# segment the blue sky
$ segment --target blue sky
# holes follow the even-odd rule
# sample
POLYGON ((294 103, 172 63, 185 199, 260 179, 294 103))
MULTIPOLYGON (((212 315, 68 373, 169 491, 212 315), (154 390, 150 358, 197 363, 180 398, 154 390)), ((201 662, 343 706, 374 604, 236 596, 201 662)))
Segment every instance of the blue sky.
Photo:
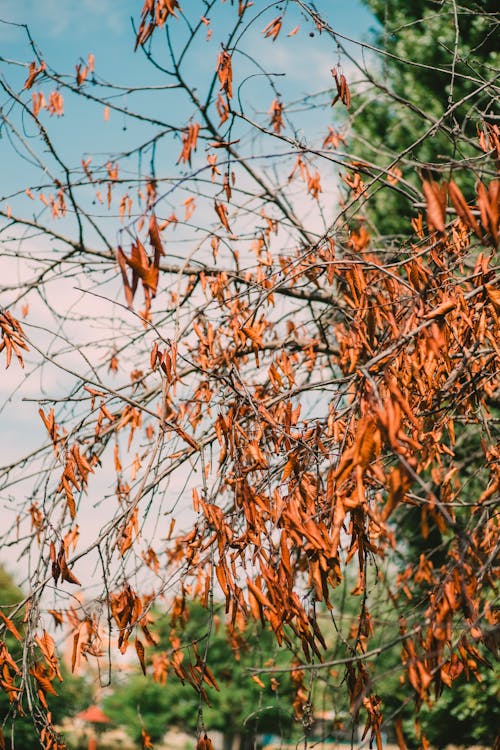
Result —
MULTIPOLYGON (((0 23, 0 50, 4 60, 16 61, 25 65, 33 59, 25 29, 11 24, 27 24, 49 68, 74 76, 75 65, 93 52, 98 79, 126 86, 156 86, 165 84, 165 77, 152 67, 141 52, 133 52, 134 43, 131 16, 138 18, 142 2, 123 2, 119 0, 1 0, 0 18, 8 23, 0 23)), ((79 166, 81 157, 92 155, 94 165, 127 150, 152 131, 130 122, 122 115, 112 112, 108 121, 104 120, 102 106, 65 94, 65 116, 59 119, 43 113, 42 120, 69 166, 79 166)), ((301 32, 287 40, 286 51, 262 37, 262 29, 278 12, 267 3, 256 0, 255 6, 269 9, 260 18, 250 39, 266 57, 266 68, 286 77, 275 78, 285 99, 288 93, 302 96, 333 85, 329 68, 337 62, 332 40, 310 35, 310 27, 295 10, 286 21, 288 31, 296 24, 301 24, 301 32)), ((0 414, 0 452, 4 462, 37 445, 44 439, 43 428, 37 414, 38 404, 34 401, 22 401, 24 395, 36 400, 38 394, 63 392, 66 378, 52 368, 43 378, 35 371, 0 414)), ((0 203, 10 203, 21 215, 44 209, 38 202, 33 203, 22 194, 26 185, 38 185, 43 175, 13 149, 5 136, 0 142, 3 169, 0 185, 0 203), (20 196, 12 196, 19 189, 20 196)), ((359 39, 368 36, 373 17, 358 0, 318 0, 317 7, 328 11, 327 16, 338 32, 359 39)), ((173 97, 149 92, 125 96, 119 100, 122 106, 134 106, 167 121, 174 117, 185 122, 191 114, 181 99, 172 106, 173 97)), ((190 60, 186 72, 190 77, 212 75, 221 38, 214 29, 213 39, 190 60)), ((166 139, 158 164, 168 174, 175 168, 181 140, 177 136, 166 139)), ((24 120, 19 120, 19 125, 28 145, 36 150, 57 170, 39 137, 24 120)), ((0 384, 0 406, 21 380, 18 365, 14 363, 0 384)), ((20 91, 27 74, 26 67, 1 63, 11 87, 20 91)), ((259 107, 260 79, 254 78, 241 91, 250 106, 259 107)), ((120 225, 114 217, 101 220, 110 226, 110 237, 120 225)), ((57 229, 72 232, 71 219, 59 221, 57 229)), ((73 297, 67 291, 57 300, 62 304, 73 304, 73 297)), ((131 175, 140 168, 134 159, 124 165, 131 175)), ((268 90, 261 109, 266 113, 270 102, 268 90)), ((5 93, 0 91, 0 105, 9 104, 5 93)), ((309 113, 307 125, 314 129, 314 115, 309 113)), ((227 4, 218 8, 227 16, 230 9, 227 4)), ((0 288, 6 277, 4 260, 0 288)), ((319 124, 325 129, 324 116, 319 124)), ((36 238, 34 242, 43 243, 43 238, 36 238)))
MULTIPOLYGON (((29 25, 35 36, 51 54, 74 56, 80 44, 85 48, 79 52, 84 55, 90 39, 94 51, 110 58, 128 52, 131 35, 131 18, 137 19, 142 4, 141 0, 46 0, 42 3, 37 0, 2 0, 0 18, 10 22, 29 25)), ((315 4, 319 11, 325 10, 339 32, 357 38, 367 30, 372 22, 371 14, 360 0, 316 0, 315 4)), ((5 29, 0 32, 4 50, 18 43, 11 31, 5 29)), ((116 68, 120 67, 119 60, 115 58, 116 68)), ((270 3, 261 3, 265 8, 270 3)), ((188 0, 192 3, 198 0, 188 0)))
MULTIPOLYGON (((23 24, 27 24, 44 60, 50 68, 73 77, 76 63, 85 60, 90 52, 95 56, 96 73, 101 82, 111 81, 122 86, 159 86, 165 84, 165 76, 149 64, 140 50, 134 53, 133 18, 137 22, 143 1, 101 0, 2 0, 0 14, 0 42, 3 57, 21 65, 1 65, 10 85, 17 91, 21 89, 27 73, 26 65, 34 59, 23 24)), ((288 92, 303 96, 332 86, 330 67, 338 62, 332 40, 311 32, 311 26, 292 3, 286 19, 288 30, 299 23, 300 33, 287 40, 285 57, 281 47, 263 39, 262 28, 278 13, 277 4, 256 0, 253 10, 263 11, 249 38, 267 55, 266 63, 279 77, 276 81, 285 99, 288 92)), ((93 156, 95 162, 105 162, 108 155, 119 154, 140 142, 141 126, 112 111, 108 122, 103 121, 102 106, 65 94, 65 115, 61 119, 41 113, 44 124, 69 166, 78 166, 82 157, 93 156)), ((335 30, 357 39, 366 37, 373 22, 372 16, 360 0, 317 0, 316 6, 330 21, 335 30)), ((186 77, 203 76, 213 72, 218 51, 228 26, 223 20, 234 17, 234 9, 222 2, 215 5, 219 16, 212 40, 187 61, 186 77)), ((0 184, 0 201, 11 202, 10 196, 17 190, 22 192, 27 184, 35 185, 40 176, 32 177, 28 160, 19 157, 4 139, 2 148, 3 180, 0 184)), ((168 121, 172 118, 172 96, 141 94, 124 94, 118 101, 122 107, 135 108, 168 121)), ((255 77, 241 88, 246 101, 258 106, 262 80, 255 77)), ((178 137, 166 141, 165 168, 176 161, 180 142, 178 137)), ((27 124, 26 133, 28 144, 38 147, 36 135, 27 124)), ((190 0, 184 7, 191 10, 204 5, 198 0, 190 0)), ((176 28, 181 28, 181 20, 171 23, 175 43, 176 28)), ((177 97, 173 108, 181 110, 186 104, 177 97)), ((53 84, 42 82, 41 87, 47 95, 53 84)), ((9 104, 8 98, 0 91, 0 104, 9 104)), ((23 209, 31 211, 33 207, 24 199, 23 209)), ((265 112, 269 105, 269 98, 261 101, 265 112)), ((106 88, 98 87, 97 95, 106 94, 106 88)), ((191 113, 187 107, 183 116, 187 119, 191 113)))
MULTIPOLYGON (((51 69, 74 77, 76 64, 85 60, 90 52, 95 56, 96 74, 101 83, 110 82, 124 86, 163 86, 169 80, 148 62, 141 50, 133 53, 134 37, 132 18, 137 23, 142 2, 114 0, 24 0, 2 0, 0 18, 9 23, 0 23, 0 40, 3 57, 27 65, 33 58, 25 29, 11 24, 27 24, 44 60, 51 69)), ((262 8, 262 13, 248 38, 265 54, 265 64, 278 76, 274 79, 286 102, 287 94, 303 96, 332 86, 330 68, 338 62, 332 40, 311 32, 311 25, 292 4, 286 18, 287 31, 297 23, 301 30, 284 45, 275 45, 262 37, 262 29, 277 13, 275 5, 256 0, 253 10, 262 8)), ((112 111, 108 122, 104 122, 102 106, 65 93, 65 115, 61 119, 42 113, 42 121, 69 167, 79 166, 81 158, 92 156, 94 162, 105 163, 107 156, 119 155, 151 135, 151 130, 112 111)), ((359 39, 368 35, 373 18, 360 0, 319 0, 316 4, 339 33, 359 39)), ((181 114, 187 121, 193 111, 180 95, 176 98, 161 92, 156 96, 149 92, 124 94, 112 99, 123 107, 138 110, 169 123, 181 114)), ((185 77, 203 82, 213 72, 219 48, 234 12, 226 3, 215 6, 220 18, 214 19, 214 33, 211 42, 196 48, 196 53, 186 60, 185 77)), ((41 176, 32 176, 28 160, 22 159, 10 148, 3 148, 4 179, 0 184, 0 201, 9 203, 15 190, 23 191, 27 184, 36 185, 41 176)), ((249 106, 258 106, 263 79, 252 76, 240 89, 249 106)), ((13 89, 20 90, 27 74, 26 66, 2 66, 13 89)), ((163 142, 165 168, 177 159, 181 139, 177 136, 163 142)), ((175 45, 177 29, 183 22, 174 20, 171 25, 175 45)), ((43 81, 40 86, 46 96, 54 85, 43 81)), ((234 61, 236 81, 238 64, 244 72, 244 58, 234 61)), ((27 139, 30 144, 35 136, 27 124, 27 139)), ((109 92, 99 85, 94 92, 101 96, 109 92)), ((267 96, 261 107, 267 111, 271 99, 267 96)), ((9 102, 0 91, 0 105, 9 102)), ((184 7, 192 9, 198 3, 191 1, 184 7)), ((134 162, 129 169, 137 170, 134 162)))
MULTIPOLYGON (((95 55, 99 72, 102 76, 124 84, 144 82, 144 75, 150 80, 161 79, 146 61, 141 53, 132 54, 134 43, 132 20, 137 21, 142 4, 141 0, 124 2, 119 0, 30 0, 1 0, 0 19, 8 22, 28 25, 43 54, 54 68, 72 71, 79 58, 85 59, 89 51, 95 55)), ((373 24, 373 16, 360 0, 317 0, 316 7, 320 10, 325 9, 335 28, 340 33, 358 39, 366 35, 373 24)), ((0 23, 0 39, 3 56, 18 59, 31 59, 27 52, 26 37, 23 29, 0 23)), ((291 22, 306 25, 297 10, 292 7, 291 22)), ((271 7, 268 14, 263 16, 262 28, 277 11, 271 7)), ((298 67, 307 66, 307 58, 302 52, 297 59, 298 67)), ((265 8, 271 4, 256 0, 265 8)), ((310 46, 315 47, 318 39, 311 40, 310 46)), ((301 39, 301 51, 308 40, 301 39)), ((198 0, 188 0, 195 5, 198 0)))

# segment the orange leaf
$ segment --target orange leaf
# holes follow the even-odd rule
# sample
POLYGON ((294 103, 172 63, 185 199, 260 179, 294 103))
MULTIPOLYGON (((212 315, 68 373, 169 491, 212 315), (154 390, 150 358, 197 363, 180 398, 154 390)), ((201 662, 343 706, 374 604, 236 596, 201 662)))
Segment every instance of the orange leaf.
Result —
POLYGON ((450 180, 449 185, 449 195, 458 215, 464 222, 468 226, 473 230, 480 239, 482 239, 482 233, 479 226, 468 205, 460 189, 453 180, 450 180))
POLYGON ((121 247, 118 247, 117 250, 116 255, 122 276, 122 278, 126 300, 129 307, 132 306, 135 289, 133 292, 128 280, 126 264, 126 257, 121 247))
POLYGON ((407 750, 407 746, 404 737, 402 729, 402 721, 400 717, 397 717, 394 722, 394 727, 396 738, 397 743, 400 750, 407 750))
POLYGON ((191 448, 199 451, 200 447, 196 441, 187 433, 179 426, 175 426, 175 430, 183 440, 189 444, 191 448))
POLYGON ((498 312, 500 312, 500 290, 489 284, 488 283, 485 287, 489 301, 490 301, 498 312))
POLYGON ((445 316, 448 313, 452 310, 457 306, 457 302, 449 298, 433 310, 425 315, 424 316, 425 320, 429 320, 445 316))
POLYGON ((252 675, 252 679, 259 687, 264 688, 266 687, 264 683, 260 679, 257 675, 252 675))
POLYGON ((215 199, 214 204, 215 210, 221 222, 227 231, 231 233, 231 230, 228 221, 227 215, 227 211, 226 207, 224 203, 218 203, 215 199))
POLYGON ((223 50, 219 55, 218 59, 217 70, 218 75, 221 85, 221 89, 225 92, 228 99, 232 99, 232 61, 231 56, 227 50, 223 50))
POLYGON ((24 84, 23 89, 30 89, 32 86, 35 80, 41 73, 45 71, 46 67, 46 63, 42 61, 39 67, 36 66, 36 62, 30 63, 29 68, 29 73, 27 78, 24 84))
POLYGON ((49 663, 53 659, 55 652, 55 644, 53 639, 44 629, 42 637, 36 636, 35 640, 45 658, 49 663))
POLYGON ((136 651, 141 667, 143 674, 146 675, 145 654, 145 649, 143 644, 140 639, 136 637, 135 642, 135 647, 136 651))
POLYGON ((63 624, 63 613, 58 610, 51 609, 47 610, 49 614, 51 614, 54 620, 56 628, 58 626, 62 626, 63 624))
POLYGON ((14 624, 10 618, 6 617, 0 609, 0 616, 4 622, 7 628, 14 636, 18 642, 22 640, 21 636, 18 631, 14 624))
POLYGON ((42 664, 39 663, 30 668, 30 673, 35 678, 41 689, 44 693, 48 693, 52 695, 57 695, 56 691, 53 686, 51 681, 48 676, 47 668, 42 664))
POLYGON ((211 740, 207 735, 206 732, 204 735, 199 737, 196 748, 196 750, 214 750, 213 748, 213 744, 211 740))
POLYGON ((273 43, 276 40, 280 32, 282 24, 282 15, 275 18, 264 28, 263 32, 265 39, 270 37, 273 39, 273 43))
POLYGON ((429 227, 441 232, 445 232, 445 198, 446 182, 440 187, 436 182, 432 181, 423 180, 423 190, 426 201, 427 213, 427 220, 429 227))
POLYGON ((80 585, 80 582, 68 567, 64 555, 62 555, 60 562, 61 580, 78 585, 80 585))

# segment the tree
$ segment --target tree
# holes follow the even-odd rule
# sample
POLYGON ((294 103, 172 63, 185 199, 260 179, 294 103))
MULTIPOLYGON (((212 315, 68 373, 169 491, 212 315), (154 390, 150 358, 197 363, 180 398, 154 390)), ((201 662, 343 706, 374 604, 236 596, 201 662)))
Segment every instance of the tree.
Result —
MULTIPOLYGON (((357 153, 384 169, 399 152, 405 155, 398 164, 405 179, 417 186, 419 174, 448 177, 452 174, 464 192, 474 194, 474 182, 482 177, 480 166, 456 173, 456 164, 467 159, 472 167, 477 145, 476 133, 484 120, 494 122, 494 91, 486 84, 479 96, 475 95, 477 80, 488 81, 493 70, 498 69, 498 48, 495 42, 496 19, 494 6, 490 3, 406 3, 392 2, 383 4, 373 0, 366 1, 381 25, 375 34, 375 41, 385 52, 381 64, 383 80, 367 94, 359 97, 364 116, 351 118, 357 153), (430 138, 420 139, 432 119, 441 124, 430 138)), ((423 728, 434 745, 460 741, 493 743, 496 723, 492 703, 495 699, 495 675, 488 672, 485 678, 491 689, 476 681, 467 682, 452 693, 445 693, 432 711, 421 716, 423 728), (464 705, 473 703, 476 717, 469 736, 459 716, 468 716, 464 705), (449 717, 447 721, 439 720, 440 715, 449 717), (481 726, 480 714, 487 718, 481 726)), ((407 195, 393 190, 383 172, 377 183, 378 190, 367 204, 368 220, 382 234, 408 234, 410 229, 406 217, 418 213, 418 206, 407 195)), ((426 540, 416 530, 419 522, 419 509, 406 509, 396 517, 399 537, 406 540, 409 555, 417 560, 423 554, 436 565, 442 565, 447 554, 438 525, 430 521, 426 540)), ((457 425, 456 458, 460 462, 465 501, 481 496, 484 477, 477 481, 484 469, 477 430, 469 425, 457 425)), ((395 692, 390 685, 383 703, 395 710, 395 692)), ((494 420, 498 420, 498 410, 491 400, 488 408, 494 420)), ((408 721, 404 727, 410 732, 408 721)))
MULTIPOLYGON (((0 694, 0 714, 2 723, 0 727, 5 749, 21 748, 29 750, 40 746, 28 705, 22 699, 17 707, 9 699, 8 693, 3 691, 0 694)), ((89 688, 83 679, 73 676, 62 665, 61 673, 64 678, 64 691, 50 696, 50 708, 54 723, 59 724, 63 718, 73 715, 83 708, 89 695, 89 688)), ((10 654, 12 662, 7 661, 8 673, 21 668, 22 650, 20 643, 24 629, 21 615, 19 615, 11 621, 2 646, 4 660, 7 650, 10 654)), ((14 608, 23 600, 23 593, 15 584, 12 576, 0 565, 0 606, 3 613, 14 608)))
MULTIPOLYGON (((374 84, 365 95, 361 94, 359 103, 364 115, 352 117, 356 153, 370 164, 384 170, 395 168, 404 180, 404 189, 396 192, 383 171, 377 182, 377 192, 369 199, 368 210, 375 229, 383 234, 404 234, 409 232, 405 216, 418 214, 418 173, 447 179, 454 174, 462 189, 472 195, 475 181, 482 178, 482 162, 476 160, 478 153, 477 132, 483 122, 495 122, 495 104, 498 95, 493 73, 499 69, 499 54, 496 39, 497 23, 496 4, 488 0, 479 3, 474 0, 436 2, 425 0, 409 4, 395 0, 386 3, 378 0, 364 0, 380 24, 374 34, 376 44, 383 52, 380 62, 380 77, 369 76, 374 84), (467 160, 469 165, 467 170, 456 169, 467 160), (398 162, 390 167, 395 155, 402 155, 398 162)), ((372 166, 370 174, 378 174, 372 166)))
POLYGON ((210 679, 206 679, 207 705, 203 712, 206 726, 219 731, 224 737, 224 748, 230 750, 234 747, 253 747, 256 734, 280 734, 284 737, 290 733, 292 718, 292 694, 290 681, 287 674, 264 685, 263 681, 251 674, 250 668, 272 661, 279 666, 288 663, 282 650, 277 652, 270 631, 254 626, 244 634, 226 630, 220 616, 223 610, 220 605, 215 608, 214 622, 206 609, 192 603, 184 614, 187 620, 176 624, 174 636, 169 618, 155 615, 155 633, 159 640, 158 645, 151 649, 151 671, 157 678, 153 682, 148 675, 135 675, 118 682, 105 704, 106 710, 116 723, 125 724, 134 739, 139 740, 141 735, 141 721, 147 729, 153 742, 161 739, 169 727, 176 726, 194 734, 199 729, 197 712, 192 710, 199 697, 190 684, 180 685, 168 675, 166 644, 174 641, 190 661, 196 661, 208 644, 210 648, 210 679), (218 675, 217 688, 211 681, 212 673, 218 675))
MULTIPOLYGON (((15 584, 12 577, 4 568, 0 566, 0 601, 2 608, 13 608, 22 598, 22 592, 15 584)), ((38 739, 31 720, 22 714, 17 717, 16 726, 16 742, 26 749, 39 747, 38 739)), ((7 747, 13 747, 10 741, 13 713, 8 695, 3 690, 0 694, 0 709, 2 737, 7 747)), ((12 655, 13 659, 18 659, 21 652, 16 634, 22 626, 18 619, 13 625, 16 630, 6 633, 5 640, 5 645, 12 655)))
MULTIPOLYGON (((330 113, 350 106, 357 79, 346 69, 353 52, 336 31, 327 9, 299 0, 276 4, 204 2, 204 14, 175 0, 147 0, 135 26, 136 54, 152 66, 146 84, 110 84, 90 53, 71 75, 57 72, 28 34, 29 64, 6 61, 1 85, 10 105, 3 127, 28 164, 23 187, 13 184, 3 213, 6 253, 17 266, 0 320, 6 365, 27 365, 27 379, 38 367, 65 380, 36 393, 46 442, 0 472, 4 497, 24 484, 25 504, 16 496, 4 541, 31 547, 31 578, 23 676, 8 670, 4 685, 14 705, 21 689, 42 710, 57 674, 57 661, 43 638, 49 593, 53 588, 59 605, 86 585, 95 589, 69 611, 75 666, 82 654, 100 659, 103 628, 124 652, 133 642, 141 664, 156 642, 149 612, 160 596, 168 599, 175 621, 183 618, 190 599, 199 601, 213 615, 214 597, 223 597, 228 628, 253 620, 272 631, 277 643, 292 652, 288 666, 306 736, 313 722, 316 675, 335 669, 349 705, 353 733, 360 724, 380 748, 382 728, 390 727, 404 745, 403 711, 410 705, 413 716, 462 678, 481 677, 498 642, 498 610, 493 603, 498 562, 498 427, 489 410, 498 400, 498 313, 499 132, 495 122, 481 119, 473 166, 480 180, 470 193, 459 187, 473 167, 459 155, 446 179, 424 171, 400 180, 397 152, 385 167, 390 185, 426 209, 413 220, 405 208, 410 235, 387 243, 368 229, 362 208, 376 197, 379 182, 364 159, 344 151, 346 134, 330 113), (83 105, 96 108, 96 118, 124 117, 129 145, 100 148, 98 129, 88 127, 81 162, 74 160, 62 134, 66 123, 77 128, 83 105), (330 84, 317 94, 298 95, 295 59, 323 51, 330 84), (380 655, 396 653, 402 702, 387 714, 378 694, 380 655), (429 548, 413 559, 398 517, 410 513, 429 548), (475 435, 475 495, 469 495, 470 467, 460 450, 460 429, 475 435), (328 659, 328 635, 346 609, 353 617, 332 658, 328 659), (330 189, 333 170, 338 168, 344 192, 330 189), (342 581, 356 581, 341 600, 342 581)), ((172 634, 163 665, 202 696, 209 681, 213 633, 203 651, 181 649, 172 634)), ((496 92, 496 78, 472 74, 470 100, 480 107, 484 90, 496 92)), ((422 138, 446 129, 455 110, 453 102, 422 138)), ((44 745, 55 747, 51 723, 35 715, 44 745)), ((370 60, 361 69, 360 93, 375 79, 370 60)), ((194 702, 193 721, 209 730, 194 702)), ((277 680, 281 666, 263 667, 277 680)))
POLYGON ((471 745, 478 742, 492 746, 497 742, 498 732, 495 728, 500 718, 499 703, 499 673, 498 666, 493 670, 485 673, 484 681, 478 687, 474 682, 468 681, 462 677, 458 679, 457 684, 453 693, 445 693, 432 711, 426 708, 422 712, 422 719, 426 734, 433 745, 442 749, 452 742, 463 745, 471 745), (447 732, 443 731, 443 725, 449 728, 447 732))

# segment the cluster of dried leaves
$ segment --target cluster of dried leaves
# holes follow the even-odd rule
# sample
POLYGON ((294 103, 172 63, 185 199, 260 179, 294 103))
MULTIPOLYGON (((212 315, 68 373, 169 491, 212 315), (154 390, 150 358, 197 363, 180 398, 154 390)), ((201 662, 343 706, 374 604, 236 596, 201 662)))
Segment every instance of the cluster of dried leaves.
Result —
MULTIPOLYGON (((424 178, 417 196, 427 209, 413 221, 413 234, 399 243, 373 240, 363 213, 374 188, 373 167, 341 151, 347 135, 329 125, 331 103, 352 107, 352 94, 340 67, 332 68, 336 93, 326 92, 323 135, 319 146, 300 144, 285 126, 286 105, 275 90, 263 122, 255 123, 233 96, 233 64, 244 19, 261 22, 254 4, 240 2, 237 10, 211 1, 201 21, 173 0, 146 0, 137 34, 137 47, 154 61, 157 28, 165 27, 173 77, 194 111, 185 121, 164 131, 177 133, 182 145, 177 161, 189 174, 166 181, 187 191, 184 220, 178 219, 158 175, 142 175, 136 203, 119 175, 117 155, 91 170, 88 158, 75 179, 68 169, 54 187, 74 210, 76 224, 63 235, 51 221, 63 220, 63 210, 31 220, 7 209, 2 213, 11 227, 32 226, 65 247, 64 254, 41 262, 37 281, 19 287, 12 306, 51 277, 73 281, 74 262, 103 283, 110 308, 119 289, 114 333, 103 342, 105 366, 96 342, 76 347, 81 367, 66 366, 36 343, 36 328, 28 336, 10 310, 0 314, 6 365, 30 348, 72 376, 66 404, 55 394, 49 411, 39 409, 48 438, 44 449, 1 471, 3 493, 17 481, 17 469, 30 464, 38 475, 6 538, 38 551, 21 637, 11 613, 2 614, 2 629, 24 641, 26 659, 18 666, 1 640, 2 684, 15 710, 21 712, 23 693, 46 709, 61 674, 46 615, 71 634, 73 670, 85 659, 103 660, 110 638, 125 653, 132 639, 142 671, 148 672, 148 646, 156 644, 151 608, 161 600, 173 609, 169 648, 152 660, 153 677, 163 683, 172 672, 205 697, 218 681, 210 669, 210 648, 184 653, 176 630, 191 597, 210 607, 213 595, 225 598, 228 625, 236 643, 250 617, 272 630, 278 643, 291 649, 296 713, 307 725, 310 696, 304 681, 305 669, 314 662, 319 670, 328 652, 328 635, 317 614, 321 608, 336 616, 335 591, 345 577, 355 579, 351 597, 359 603, 353 631, 345 645, 345 683, 355 721, 363 710, 368 731, 380 749, 384 710, 374 690, 370 651, 381 638, 370 612, 370 586, 384 589, 389 617, 399 624, 399 634, 380 650, 401 642, 401 690, 428 704, 464 672, 479 679, 489 651, 497 649, 499 618, 492 597, 498 572, 498 516, 496 508, 500 479, 497 411, 499 403, 499 127, 483 122, 477 144, 481 175, 474 194, 465 196, 454 179, 424 178), (214 59, 206 99, 187 83, 179 64, 201 44, 199 34, 217 10, 234 26, 214 59), (108 618, 81 605, 47 610, 43 592, 80 590, 84 559, 96 559, 103 586, 93 594, 108 618), (108 208, 116 205, 122 222, 132 215, 120 243, 112 242, 77 192, 82 185, 97 192, 106 185, 108 208), (432 549, 408 560, 403 518, 410 508, 420 521, 412 531, 424 545, 432 528, 443 542, 439 563, 432 549), (333 162, 342 166, 345 187, 339 210, 327 217, 321 195, 333 162), (275 175, 244 146, 248 132, 286 151, 274 163, 275 175), (92 487, 102 473, 114 487, 105 500, 106 515, 90 537, 86 517, 103 492, 92 487), (184 46, 175 52, 170 36, 186 18, 184 46), (144 295, 144 310, 134 310, 139 281, 144 295), (190 504, 176 527, 176 510, 190 504), (84 232, 101 237, 95 248, 84 232), (466 445, 473 439, 475 455, 471 458, 466 445)), ((75 94, 75 88, 37 58, 29 67, 25 91, 47 80, 75 94)), ((288 21, 284 13, 262 28, 263 38, 278 44, 288 21)), ((39 122, 44 106, 41 92, 18 107, 39 122)), ((48 719, 40 725, 45 749, 62 747, 48 719)), ((304 24, 326 33, 315 12, 300 2, 304 24)), ((78 67, 76 93, 92 91, 86 68, 78 67)), ((396 159, 388 172, 387 183, 401 190, 396 159)), ((210 750, 210 740, 202 735, 198 750, 210 750)), ((396 737, 404 745, 400 719, 396 717, 396 737)), ((102 96, 98 100, 108 108, 116 104, 102 96)), ((296 25, 285 37, 299 38, 296 25)), ((42 189, 30 185, 31 199, 42 189)), ((139 115, 156 128, 158 120, 139 115)), ((152 746, 144 729, 144 747, 152 746)))

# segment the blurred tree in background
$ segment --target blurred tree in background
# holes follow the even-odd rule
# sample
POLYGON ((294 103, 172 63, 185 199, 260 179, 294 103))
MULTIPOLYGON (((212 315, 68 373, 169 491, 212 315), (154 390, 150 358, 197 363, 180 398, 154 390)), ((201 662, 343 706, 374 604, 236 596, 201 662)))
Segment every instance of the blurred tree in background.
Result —
POLYGON ((474 182, 482 176, 481 150, 477 140, 477 131, 482 122, 498 122, 498 94, 492 95, 491 82, 498 73, 500 58, 498 24, 498 3, 493 0, 465 0, 458 2, 451 0, 363 0, 373 13, 379 24, 373 34, 373 44, 385 53, 377 59, 368 91, 356 99, 357 110, 352 114, 353 150, 358 158, 367 160, 370 174, 377 174, 376 166, 385 169, 399 169, 409 185, 400 190, 382 174, 367 206, 372 229, 380 235, 410 234, 408 218, 412 200, 416 202, 419 183, 415 169, 416 164, 424 176, 448 179, 460 163, 468 166, 456 178, 467 195, 472 197, 474 182))
MULTIPOLYGON (((0 727, 3 731, 6 750, 34 750, 40 748, 40 740, 34 726, 30 708, 25 699, 22 705, 25 715, 20 715, 9 701, 7 694, 0 690, 0 727)), ((72 675, 62 662, 61 671, 64 682, 54 686, 58 693, 47 697, 54 724, 61 724, 63 719, 73 716, 87 706, 91 697, 91 687, 85 678, 72 675)), ((15 608, 25 598, 22 591, 15 583, 12 575, 0 564, 0 610, 7 615, 11 608, 15 608)), ((6 631, 5 640, 12 657, 21 667, 23 656, 23 644, 17 640, 10 631, 6 631)), ((23 607, 12 620, 22 636, 24 628, 23 621, 24 609, 23 607)))
MULTIPOLYGON (((192 603, 185 612, 182 620, 176 623, 175 648, 184 654, 184 660, 197 661, 192 648, 202 655, 209 639, 209 663, 218 687, 207 685, 208 705, 203 707, 203 719, 207 727, 224 735, 224 750, 242 750, 253 745, 257 735, 270 734, 285 737, 290 734, 293 721, 293 691, 289 675, 284 674, 282 679, 252 679, 250 668, 270 663, 290 663, 286 652, 277 650, 270 631, 251 622, 241 633, 225 626, 223 606, 216 604, 213 617, 198 603, 192 603)), ((189 684, 180 684, 172 670, 162 671, 161 666, 166 659, 165 647, 173 642, 169 617, 156 614, 155 619, 155 632, 159 639, 158 645, 152 649, 148 677, 138 674, 126 675, 115 682, 113 691, 104 702, 105 711, 116 723, 125 726, 132 737, 139 741, 141 734, 141 722, 145 725, 153 741, 161 739, 167 729, 173 726, 195 735, 199 729, 199 716, 194 708, 200 697, 189 684), (157 681, 151 680, 151 671, 157 677, 157 681)))

